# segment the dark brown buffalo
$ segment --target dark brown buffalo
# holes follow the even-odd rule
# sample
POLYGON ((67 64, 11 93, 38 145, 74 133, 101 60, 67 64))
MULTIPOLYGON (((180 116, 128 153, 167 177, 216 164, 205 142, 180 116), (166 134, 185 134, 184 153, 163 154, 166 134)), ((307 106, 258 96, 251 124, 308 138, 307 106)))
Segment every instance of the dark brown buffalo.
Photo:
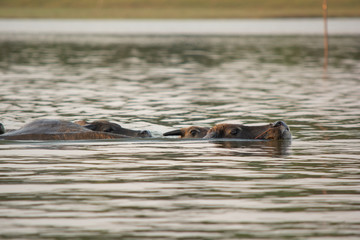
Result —
MULTIPOLYGON (((111 132, 103 131, 94 131, 89 128, 96 128, 91 125, 88 128, 72 122, 60 120, 46 119, 40 119, 32 122, 17 130, 5 133, 0 135, 0 139, 17 140, 72 140, 95 139, 109 139, 128 138, 129 136, 124 135, 111 132)), ((98 126, 96 123, 94 126, 98 126)))
POLYGON ((183 128, 176 130, 170 131, 163 134, 163 136, 180 136, 180 138, 202 138, 206 135, 209 128, 204 127, 192 126, 191 127, 183 128))
POLYGON ((289 127, 282 121, 277 121, 276 123, 259 126, 247 126, 239 124, 220 124, 216 125, 209 130, 204 138, 226 138, 247 139, 251 139, 272 140, 291 139, 291 135, 289 127))

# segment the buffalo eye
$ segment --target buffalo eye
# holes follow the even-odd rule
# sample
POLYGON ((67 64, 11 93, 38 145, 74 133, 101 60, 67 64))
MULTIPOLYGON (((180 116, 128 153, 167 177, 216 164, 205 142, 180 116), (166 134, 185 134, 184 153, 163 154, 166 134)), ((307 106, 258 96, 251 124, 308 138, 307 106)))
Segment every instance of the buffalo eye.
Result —
POLYGON ((105 132, 113 132, 114 131, 112 127, 108 127, 103 130, 105 132))
POLYGON ((190 133, 192 136, 196 136, 199 131, 194 129, 190 131, 190 133))
POLYGON ((231 130, 230 134, 234 136, 238 134, 240 130, 237 128, 235 128, 231 130))

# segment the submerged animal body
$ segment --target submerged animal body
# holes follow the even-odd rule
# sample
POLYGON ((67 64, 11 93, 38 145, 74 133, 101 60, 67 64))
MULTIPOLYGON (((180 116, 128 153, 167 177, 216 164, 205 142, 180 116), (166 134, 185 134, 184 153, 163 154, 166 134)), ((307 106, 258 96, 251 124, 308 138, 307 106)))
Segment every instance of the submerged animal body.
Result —
POLYGON ((15 140, 68 140, 103 139, 111 139, 126 138, 130 136, 104 131, 94 131, 84 126, 74 123, 67 121, 62 120, 44 119, 40 119, 32 122, 17 130, 5 133, 0 135, 0 139, 15 140))
POLYGON ((216 125, 209 130, 204 138, 210 139, 213 138, 225 138, 246 139, 250 139, 273 140, 291 140, 291 135, 289 127, 282 121, 277 121, 276 123, 259 126, 247 126, 239 124, 220 124, 216 125))
MULTIPOLYGON (((62 120, 44 119, 40 119, 32 122, 17 130, 5 132, 4 126, 0 123, 0 139, 17 140, 80 140, 85 139, 112 139, 134 137, 151 137, 151 133, 146 130, 134 130, 123 128, 118 124, 103 120, 99 120, 91 122, 82 121, 78 121, 74 123, 62 120)), ((180 138, 203 138, 207 139, 218 138, 252 139, 271 140, 291 140, 291 133, 289 127, 282 121, 278 121, 271 124, 256 126, 249 126, 238 124, 218 124, 211 128, 193 126, 167 132, 162 135, 166 136, 180 136, 180 138)))
POLYGON ((180 136, 180 138, 203 138, 207 133, 209 129, 209 128, 204 127, 192 126, 191 127, 183 128, 176 130, 170 131, 163 134, 163 136, 180 136))

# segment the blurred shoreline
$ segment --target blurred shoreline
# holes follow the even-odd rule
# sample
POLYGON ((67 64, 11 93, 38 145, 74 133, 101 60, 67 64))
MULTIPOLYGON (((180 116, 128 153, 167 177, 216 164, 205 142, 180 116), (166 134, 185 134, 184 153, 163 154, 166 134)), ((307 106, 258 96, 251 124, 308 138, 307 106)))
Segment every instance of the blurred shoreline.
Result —
MULTIPOLYGON (((0 18, 27 18, 84 19, 231 19, 254 18, 305 18, 322 17, 322 1, 307 0, 297 1, 271 0, 273 1, 261 0, 195 0, 173 0, 169 1, 159 0, 97 0, 75 1, 58 0, 54 1, 32 0, 2 0, 0 3, 0 18)), ((360 1, 356 0, 344 0, 340 1, 332 1, 328 3, 328 17, 360 17, 360 1)))

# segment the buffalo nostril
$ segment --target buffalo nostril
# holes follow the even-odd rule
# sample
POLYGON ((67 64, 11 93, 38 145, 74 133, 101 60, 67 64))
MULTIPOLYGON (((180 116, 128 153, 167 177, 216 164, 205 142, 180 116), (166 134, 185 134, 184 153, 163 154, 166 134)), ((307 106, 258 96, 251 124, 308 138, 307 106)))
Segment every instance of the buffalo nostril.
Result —
POLYGON ((282 121, 278 121, 274 123, 274 127, 286 126, 286 124, 282 121))
POLYGON ((151 132, 147 130, 143 130, 141 131, 140 132, 140 136, 143 137, 152 137, 151 133, 149 133, 151 132))
POLYGON ((289 131, 290 130, 286 123, 282 121, 278 121, 274 123, 274 127, 278 127, 282 126, 286 128, 285 129, 289 131))

